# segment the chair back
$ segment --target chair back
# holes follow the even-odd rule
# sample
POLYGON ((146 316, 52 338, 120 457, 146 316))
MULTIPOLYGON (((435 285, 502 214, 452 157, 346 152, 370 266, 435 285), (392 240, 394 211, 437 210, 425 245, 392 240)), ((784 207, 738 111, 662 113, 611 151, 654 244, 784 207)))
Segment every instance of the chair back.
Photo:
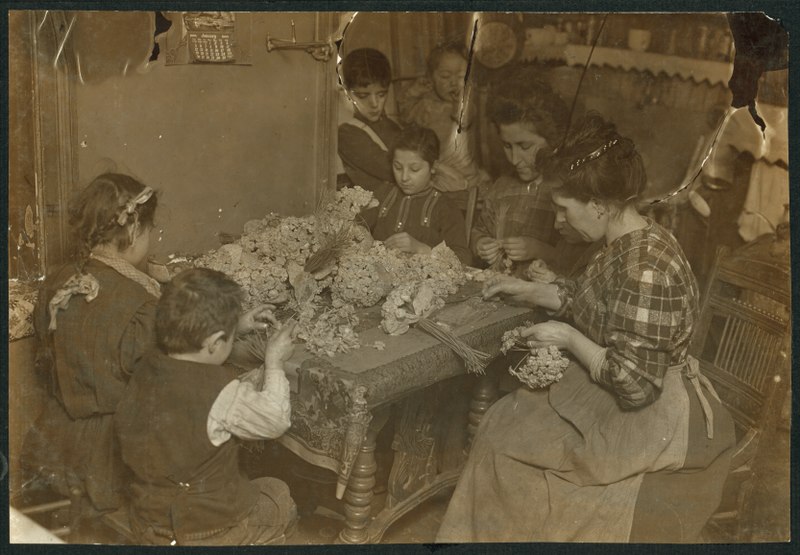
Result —
POLYGON ((789 381, 791 337, 791 287, 788 250, 775 236, 765 236, 733 252, 724 247, 718 250, 702 302, 701 318, 692 345, 692 353, 700 362, 701 370, 713 383, 718 393, 735 420, 739 445, 734 457, 733 468, 750 460, 754 454, 759 434, 769 426, 789 381))

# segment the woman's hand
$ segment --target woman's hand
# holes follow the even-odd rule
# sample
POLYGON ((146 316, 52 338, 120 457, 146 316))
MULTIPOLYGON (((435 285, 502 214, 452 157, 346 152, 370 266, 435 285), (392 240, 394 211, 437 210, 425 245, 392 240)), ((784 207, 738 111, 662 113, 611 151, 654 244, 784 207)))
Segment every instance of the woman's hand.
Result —
POLYGON ((296 336, 296 328, 297 322, 291 319, 278 328, 277 332, 270 337, 265 350, 265 368, 270 369, 283 368, 283 363, 291 357, 294 351, 294 345, 293 341, 296 336))
POLYGON ((242 335, 250 332, 254 330, 265 330, 270 323, 278 327, 279 323, 274 316, 272 311, 276 308, 271 304, 262 304, 246 312, 238 320, 236 333, 242 335))
POLYGON ((509 258, 514 261, 526 261, 537 257, 538 243, 535 238, 521 236, 508 238, 502 240, 502 247, 509 258))
POLYGON ((483 291, 483 298, 488 299, 495 296, 503 296, 505 301, 509 301, 514 304, 535 305, 533 293, 537 284, 506 275, 499 275, 490 279, 484 284, 483 291))
POLYGON ((547 347, 554 344, 557 348, 572 351, 573 340, 577 330, 568 324, 561 322, 552 320, 544 323, 537 324, 522 330, 520 334, 522 338, 528 338, 528 345, 533 348, 547 347))
POLYGON ((401 232, 393 235, 386 239, 384 243, 387 248, 393 249, 412 254, 430 254, 431 251, 431 247, 417 240, 406 232, 401 232))
POLYGON ((544 261, 540 259, 537 259, 532 261, 526 270, 525 275, 530 281, 544 283, 551 283, 557 279, 557 274, 550 269, 544 261))
POLYGON ((489 264, 493 264, 502 256, 503 252, 501 243, 493 238, 489 237, 482 237, 477 241, 475 245, 478 256, 483 260, 489 264))

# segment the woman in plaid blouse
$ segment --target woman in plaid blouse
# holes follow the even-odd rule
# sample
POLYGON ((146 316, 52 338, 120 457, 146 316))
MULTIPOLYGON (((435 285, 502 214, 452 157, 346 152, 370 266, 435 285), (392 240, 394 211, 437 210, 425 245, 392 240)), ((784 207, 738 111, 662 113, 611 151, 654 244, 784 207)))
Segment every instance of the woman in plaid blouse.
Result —
POLYGON ((534 347, 555 345, 573 358, 562 379, 547 390, 518 389, 497 402, 484 417, 438 535, 440 542, 493 541, 692 541, 718 505, 734 442, 733 421, 696 370, 696 361, 686 355, 698 314, 698 287, 677 241, 665 230, 636 211, 635 202, 647 183, 642 161, 632 142, 597 115, 589 114, 559 149, 552 166, 561 185, 553 190, 557 224, 567 224, 587 241, 605 241, 578 279, 545 285, 503 276, 487 284, 484 297, 498 296, 551 310, 573 322, 551 321, 529 326, 523 333, 534 347))
POLYGON ((517 69, 509 79, 498 79, 490 92, 487 102, 488 117, 496 127, 506 159, 514 168, 514 175, 501 175, 494 183, 480 187, 483 207, 472 230, 470 247, 479 259, 490 266, 500 267, 503 262, 510 264, 513 274, 520 276, 533 258, 545 260, 549 266, 561 272, 566 271, 587 245, 581 242, 559 241, 559 235, 554 226, 554 213, 550 193, 552 185, 542 174, 541 161, 563 140, 568 116, 568 108, 557 93, 547 84, 539 79, 539 71, 532 68, 517 69))

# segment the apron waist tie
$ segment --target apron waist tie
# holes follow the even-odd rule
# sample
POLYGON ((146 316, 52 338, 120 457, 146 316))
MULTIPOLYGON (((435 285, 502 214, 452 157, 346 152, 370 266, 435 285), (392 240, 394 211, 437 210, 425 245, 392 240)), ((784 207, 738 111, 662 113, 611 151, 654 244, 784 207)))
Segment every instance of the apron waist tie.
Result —
POLYGON ((700 372, 699 361, 694 357, 688 355, 686 363, 669 369, 680 369, 693 386, 703 411, 706 424, 707 439, 713 439, 714 421, 713 411, 703 391, 704 387, 719 403, 721 401, 710 380, 700 372))

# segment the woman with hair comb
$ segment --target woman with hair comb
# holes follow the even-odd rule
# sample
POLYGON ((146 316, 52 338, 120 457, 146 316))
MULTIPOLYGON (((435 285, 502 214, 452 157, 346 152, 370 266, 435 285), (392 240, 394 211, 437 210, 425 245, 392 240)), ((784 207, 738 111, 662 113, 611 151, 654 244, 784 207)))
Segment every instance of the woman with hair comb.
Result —
POLYGON ((532 348, 556 346, 572 360, 560 380, 544 390, 521 387, 495 403, 483 418, 438 535, 438 542, 536 541, 630 542, 640 489, 645 474, 662 471, 691 474, 700 480, 682 521, 686 535, 673 541, 691 541, 718 505, 734 442, 733 424, 707 380, 700 375, 688 350, 699 311, 697 282, 677 242, 667 231, 638 213, 635 204, 646 183, 645 169, 632 141, 619 135, 612 124, 591 113, 573 130, 555 154, 549 171, 558 184, 552 191, 557 226, 565 222, 587 241, 602 241, 580 278, 544 284, 503 276, 486 283, 484 298, 499 296, 521 303, 541 307, 564 319, 531 325, 520 333, 532 348))

